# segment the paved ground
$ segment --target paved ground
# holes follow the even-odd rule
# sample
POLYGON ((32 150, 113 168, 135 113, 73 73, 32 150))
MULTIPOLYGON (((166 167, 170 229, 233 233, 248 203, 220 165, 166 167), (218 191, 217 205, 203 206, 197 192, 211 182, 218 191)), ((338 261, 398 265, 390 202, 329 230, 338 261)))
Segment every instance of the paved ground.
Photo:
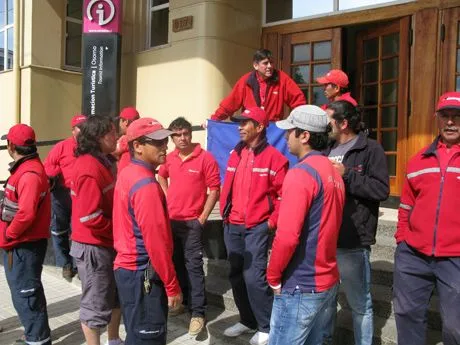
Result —
MULTIPOLYGON (((48 309, 50 324, 52 331, 53 344, 68 345, 80 345, 85 343, 78 318, 79 300, 81 291, 77 283, 69 283, 51 273, 44 271, 42 279, 48 304, 48 309)), ((184 345, 207 344, 217 345, 233 343, 225 339, 219 339, 223 329, 237 321, 235 314, 211 307, 208 310, 208 329, 195 339, 187 335, 189 318, 186 314, 170 319, 168 325, 168 344, 175 345, 184 345)), ((22 336, 23 331, 12 304, 9 290, 2 265, 0 265, 0 325, 4 330, 0 335, 0 345, 9 345, 22 336)), ((102 337, 103 345, 107 338, 105 331, 102 337)), ((124 338, 124 328, 122 324, 121 329, 122 338, 124 338)))

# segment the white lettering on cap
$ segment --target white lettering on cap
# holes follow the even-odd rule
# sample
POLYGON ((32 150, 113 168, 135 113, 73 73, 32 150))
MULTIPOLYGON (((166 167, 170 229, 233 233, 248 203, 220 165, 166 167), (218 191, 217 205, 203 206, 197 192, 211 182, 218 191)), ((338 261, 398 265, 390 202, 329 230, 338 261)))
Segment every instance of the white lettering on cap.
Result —
POLYGON ((250 111, 246 109, 244 112, 244 113, 249 114, 250 114, 250 111))
POLYGON ((460 98, 456 97, 447 97, 446 96, 445 101, 451 100, 455 100, 459 102, 460 102, 460 98))

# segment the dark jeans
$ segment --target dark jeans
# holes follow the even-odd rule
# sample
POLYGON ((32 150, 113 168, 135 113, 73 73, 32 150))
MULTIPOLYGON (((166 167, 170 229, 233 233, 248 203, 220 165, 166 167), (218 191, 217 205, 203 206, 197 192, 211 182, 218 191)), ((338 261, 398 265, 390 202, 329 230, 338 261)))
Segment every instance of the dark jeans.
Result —
POLYGON ((14 307, 24 328, 24 334, 27 342, 34 342, 41 345, 50 345, 51 341, 47 310, 47 304, 41 280, 41 276, 47 245, 47 239, 37 241, 22 243, 13 249, 4 253, 4 263, 6 278, 10 289, 14 307), (12 261, 12 265, 8 264, 12 261))
POLYGON ((144 290, 144 270, 134 271, 118 268, 114 273, 120 300, 124 323, 126 331, 125 345, 162 345, 166 344, 168 304, 165 290, 161 281, 155 273, 151 280, 151 291, 147 294, 144 290))
POLYGON ((269 241, 268 224, 265 222, 247 230, 244 225, 225 224, 224 233, 224 237, 230 265, 230 270, 229 279, 231 283, 235 302, 239 310, 241 323, 250 328, 268 333, 270 329, 270 322, 273 300, 273 296, 272 291, 266 280, 267 256, 269 241))
POLYGON ((395 254, 395 260, 393 294, 393 299, 398 338, 398 344, 411 345, 426 345, 427 313, 434 287, 436 286, 439 296, 440 312, 443 324, 442 331, 443 345, 460 345, 460 257, 437 257, 425 256, 402 241, 397 247, 395 254))
POLYGON ((179 221, 171 220, 171 224, 173 233, 174 245, 174 251, 173 258, 174 264, 180 285, 183 292, 184 300, 184 304, 188 304, 190 310, 193 316, 199 316, 204 317, 206 308, 205 277, 203 267, 203 248, 202 237, 203 227, 197 220, 183 221, 179 221))
POLYGON ((69 189, 62 185, 58 184, 51 193, 51 202, 52 210, 50 227, 52 236, 54 253, 55 253, 56 266, 62 267, 73 262, 73 261, 69 253, 70 251, 70 246, 69 242, 71 231, 71 198, 69 189))

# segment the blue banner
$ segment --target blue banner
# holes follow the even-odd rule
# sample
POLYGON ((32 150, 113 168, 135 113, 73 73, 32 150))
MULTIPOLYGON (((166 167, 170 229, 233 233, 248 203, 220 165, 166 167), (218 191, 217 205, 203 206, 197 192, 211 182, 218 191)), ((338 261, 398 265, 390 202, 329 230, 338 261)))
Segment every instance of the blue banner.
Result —
MULTIPOLYGON (((223 182, 227 164, 230 153, 240 140, 238 128, 238 123, 214 121, 212 120, 208 120, 207 127, 207 150, 212 153, 218 164, 220 170, 221 182, 223 182)), ((284 135, 285 131, 278 128, 274 123, 270 123, 270 125, 267 129, 267 135, 269 143, 277 149, 288 158, 291 167, 297 162, 297 158, 289 153, 284 135)))

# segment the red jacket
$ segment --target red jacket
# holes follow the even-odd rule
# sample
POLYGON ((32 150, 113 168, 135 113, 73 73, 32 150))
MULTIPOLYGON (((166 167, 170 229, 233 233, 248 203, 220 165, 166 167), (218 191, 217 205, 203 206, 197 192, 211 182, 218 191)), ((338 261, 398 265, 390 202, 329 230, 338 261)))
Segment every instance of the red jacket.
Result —
POLYGON ((229 95, 221 102, 219 107, 211 117, 212 120, 223 120, 230 116, 242 107, 246 109, 252 107, 263 107, 268 116, 270 121, 277 121, 284 118, 283 108, 285 103, 290 109, 306 104, 305 96, 296 83, 285 73, 278 70, 274 70, 274 74, 267 82, 267 92, 264 105, 261 103, 260 94, 260 86, 256 76, 256 71, 250 72, 241 77, 235 85, 229 95))
MULTIPOLYGON (((277 150, 265 141, 263 141, 254 150, 254 160, 253 164, 251 184, 246 187, 251 190, 247 202, 247 211, 245 221, 246 228, 251 228, 263 222, 270 220, 271 225, 276 227, 281 197, 281 189, 284 178, 288 169, 288 160, 277 150)), ((233 189, 233 184, 236 173, 241 157, 241 151, 248 149, 240 142, 232 152, 229 158, 223 186, 220 198, 220 209, 223 219, 228 222, 228 217, 230 213, 232 204, 232 194, 239 192, 233 189)))
POLYGON ((267 280, 270 286, 288 291, 293 292, 296 288, 300 288, 302 292, 321 292, 329 289, 339 281, 339 276, 336 260, 336 245, 342 220, 343 207, 345 200, 345 187, 341 177, 328 158, 315 150, 307 155, 287 173, 283 186, 283 198, 281 202, 278 226, 267 271, 267 280))
POLYGON ((180 289, 172 260, 173 250, 173 241, 164 193, 155 178, 154 168, 145 162, 133 159, 129 165, 123 170, 117 180, 114 196, 114 217, 113 221, 114 241, 114 246, 117 252, 114 268, 123 268, 129 270, 144 270, 149 260, 152 266, 164 284, 168 296, 174 296, 180 294, 180 289))
MULTIPOLYGON (((340 96, 336 99, 333 101, 346 101, 350 103, 354 106, 356 107, 358 104, 356 100, 352 97, 350 92, 347 92, 340 96)), ((320 107, 324 110, 326 110, 328 106, 328 104, 324 104, 320 107)))
POLYGON ((71 239, 75 241, 86 244, 97 245, 108 247, 113 247, 112 221, 113 193, 115 182, 114 166, 111 161, 105 156, 96 157, 90 154, 86 154, 76 158, 73 177, 71 183, 72 209, 72 215, 71 220, 72 232, 71 239))
POLYGON ((16 208, 17 212, 12 221, 8 222, 0 221, 0 248, 8 250, 24 242, 31 242, 50 237, 49 227, 50 223, 51 205, 48 180, 43 166, 37 154, 33 154, 25 157, 13 164, 10 170, 11 175, 7 182, 4 196, 8 204, 16 208))
POLYGON ((44 162, 44 166, 46 171, 47 176, 52 177, 62 175, 64 184, 67 188, 70 188, 71 178, 73 167, 76 157, 75 158, 74 153, 76 146, 76 141, 74 137, 69 137, 55 145, 48 154, 44 162))
POLYGON ((460 152, 455 152, 444 170, 440 168, 439 160, 438 145, 440 138, 438 137, 431 145, 421 151, 408 162, 407 173, 401 196, 401 202, 398 212, 398 222, 395 237, 397 242, 405 241, 418 251, 428 256, 444 257, 451 256, 460 256, 460 218, 458 208, 460 204, 460 195, 459 191, 460 181, 460 152))

